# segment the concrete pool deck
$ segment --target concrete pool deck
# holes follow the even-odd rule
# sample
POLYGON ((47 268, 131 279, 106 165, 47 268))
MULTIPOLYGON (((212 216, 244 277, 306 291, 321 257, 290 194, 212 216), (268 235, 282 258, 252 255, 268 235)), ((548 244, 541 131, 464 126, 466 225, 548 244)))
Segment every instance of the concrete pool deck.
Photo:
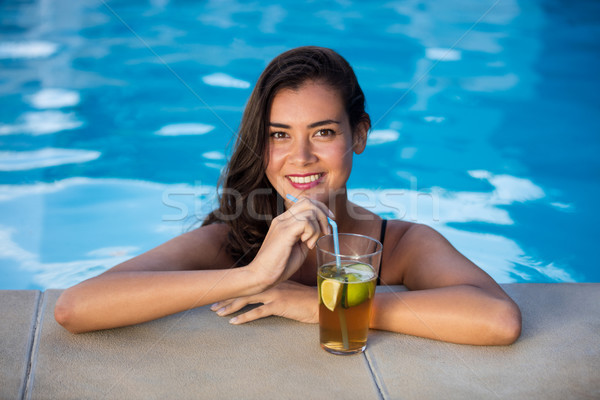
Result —
MULTIPOLYGON (((135 326, 77 335, 68 333, 53 319, 53 308, 60 291, 0 291, 0 308, 2 315, 0 330, 0 399, 47 399, 282 398, 464 399, 600 399, 600 283, 555 284, 506 284, 502 286, 521 307, 523 318, 523 333, 515 345, 502 347, 457 345, 399 334, 372 330, 365 354, 344 357, 330 355, 318 347, 318 327, 277 317, 271 317, 241 326, 230 325, 227 318, 218 317, 205 306, 135 326)), ((377 290, 404 290, 401 286, 377 290)))

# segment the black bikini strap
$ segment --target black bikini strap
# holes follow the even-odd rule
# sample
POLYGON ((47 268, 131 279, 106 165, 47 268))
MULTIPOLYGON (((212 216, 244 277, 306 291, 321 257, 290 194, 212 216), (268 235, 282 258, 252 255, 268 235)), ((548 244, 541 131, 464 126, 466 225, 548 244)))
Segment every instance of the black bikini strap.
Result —
MULTIPOLYGON (((383 219, 381 224, 380 241, 383 246, 383 243, 385 239, 385 235, 387 223, 387 219, 383 219)), ((382 253, 380 261, 380 263, 377 280, 376 285, 380 285, 381 283, 381 276, 383 261, 383 253, 382 253)))

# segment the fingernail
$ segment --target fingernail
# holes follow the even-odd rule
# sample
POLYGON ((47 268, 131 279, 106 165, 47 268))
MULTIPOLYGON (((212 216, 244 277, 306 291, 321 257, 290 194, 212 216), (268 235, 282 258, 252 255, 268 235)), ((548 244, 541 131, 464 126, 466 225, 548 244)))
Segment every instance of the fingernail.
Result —
POLYGON ((237 317, 234 317, 230 319, 229 322, 231 324, 235 324, 237 321, 237 317))
POLYGON ((329 216, 334 219, 335 217, 335 216, 331 210, 328 210, 329 216))
POLYGON ((218 303, 213 303, 215 304, 211 305, 210 309, 213 311, 215 311, 217 309, 218 305, 218 303))
POLYGON ((218 315, 222 315, 225 311, 225 308, 224 307, 220 309, 216 312, 218 315))

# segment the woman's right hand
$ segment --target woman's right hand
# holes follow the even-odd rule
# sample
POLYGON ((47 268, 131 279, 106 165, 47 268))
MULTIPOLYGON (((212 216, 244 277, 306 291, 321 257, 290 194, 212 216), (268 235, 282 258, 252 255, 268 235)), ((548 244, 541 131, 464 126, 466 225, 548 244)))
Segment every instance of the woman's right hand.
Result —
POLYGON ((264 290, 290 278, 302 264, 307 256, 308 250, 315 247, 317 239, 322 235, 330 232, 327 216, 333 217, 331 211, 321 202, 302 197, 285 212, 273 219, 271 225, 263 243, 256 257, 248 266, 259 278, 259 282, 265 285, 264 290))

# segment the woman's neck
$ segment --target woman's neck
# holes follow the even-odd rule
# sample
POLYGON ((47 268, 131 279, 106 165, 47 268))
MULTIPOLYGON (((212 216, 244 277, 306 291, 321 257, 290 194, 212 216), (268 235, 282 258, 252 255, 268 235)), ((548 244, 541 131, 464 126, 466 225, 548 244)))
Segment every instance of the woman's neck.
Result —
POLYGON ((335 215, 335 219, 338 226, 338 232, 357 233, 367 235, 373 235, 373 233, 377 231, 379 224, 374 224, 375 221, 379 221, 380 217, 368 210, 348 200, 347 194, 346 190, 335 197, 334 201, 330 201, 329 207, 335 215))

